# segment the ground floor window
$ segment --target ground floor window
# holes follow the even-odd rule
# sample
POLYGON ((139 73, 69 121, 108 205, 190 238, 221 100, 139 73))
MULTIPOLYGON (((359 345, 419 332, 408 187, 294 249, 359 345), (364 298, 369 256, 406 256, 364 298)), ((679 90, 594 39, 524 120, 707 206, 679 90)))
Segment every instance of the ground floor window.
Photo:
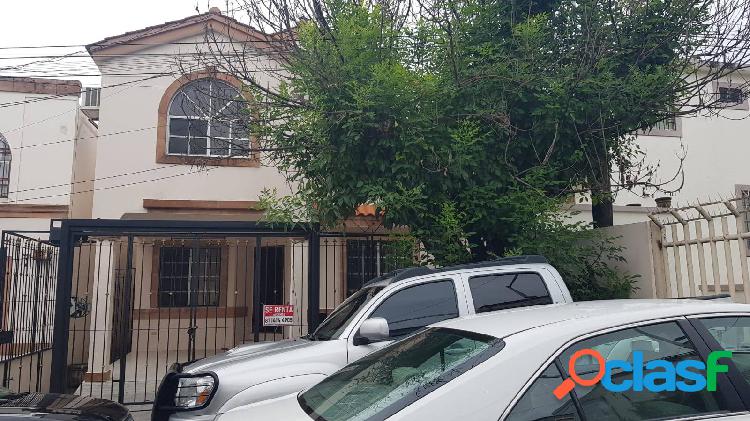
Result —
POLYGON ((346 241, 346 284, 347 296, 351 295, 372 279, 396 269, 412 265, 412 255, 403 249, 399 243, 386 240, 366 239, 354 239, 346 241))
POLYGON ((161 247, 159 258, 159 307, 219 306, 221 270, 221 247, 188 247, 161 247))

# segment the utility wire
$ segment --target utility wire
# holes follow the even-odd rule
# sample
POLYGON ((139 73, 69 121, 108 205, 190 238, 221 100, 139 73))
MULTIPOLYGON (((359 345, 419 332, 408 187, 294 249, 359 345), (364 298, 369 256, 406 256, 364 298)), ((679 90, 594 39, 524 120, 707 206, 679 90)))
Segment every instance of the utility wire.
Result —
MULTIPOLYGON (((40 147, 52 146, 71 142, 89 140, 96 140, 103 138, 114 136, 141 132, 155 129, 167 126, 152 126, 154 127, 149 127, 125 130, 117 132, 108 133, 85 137, 54 140, 48 142, 25 145, 9 148, 12 150, 17 150, 30 149, 40 147)), ((272 152, 290 149, 288 148, 281 147, 277 148, 241 148, 243 152, 272 152)), ((205 139, 225 141, 227 139, 214 136, 198 136, 205 139)), ((236 145, 230 141, 230 142, 234 147, 236 145)))
MULTIPOLYGON (((215 54, 211 51, 196 51, 192 52, 160 53, 141 53, 107 54, 96 55, 97 58, 102 57, 106 58, 121 57, 184 57, 207 56, 212 56, 215 54)), ((24 56, 10 56, 0 57, 0 60, 54 59, 67 59, 92 58, 91 54, 80 52, 76 52, 64 55, 46 55, 24 56)), ((267 54, 253 52, 245 50, 241 50, 243 55, 266 56, 267 54)))
MULTIPOLYGON (((74 108, 46 118, 44 119, 28 123, 13 129, 5 130, 5 134, 21 130, 27 127, 42 123, 65 114, 69 112, 73 112, 79 109, 78 104, 74 108)), ((131 86, 126 86, 125 88, 112 93, 102 98, 102 99, 110 97, 118 94, 132 88, 132 86, 132 84, 149 80, 161 76, 153 76, 145 78, 107 86, 110 88, 126 85, 131 85, 131 86)))
POLYGON ((133 182, 125 183, 117 185, 91 189, 74 192, 46 195, 10 201, 12 203, 24 202, 28 201, 51 198, 58 197, 64 197, 73 195, 93 192, 98 191, 122 188, 159 181, 176 178, 182 176, 201 173, 201 172, 206 173, 217 168, 217 167, 214 167, 201 170, 184 172, 167 176, 133 182))
POLYGON ((121 177, 137 175, 170 168, 181 165, 182 164, 172 164, 165 166, 161 166, 148 169, 117 174, 86 180, 81 180, 68 183, 64 183, 53 185, 33 187, 11 191, 8 193, 21 193, 40 190, 45 190, 55 188, 74 186, 73 185, 101 181, 121 177))

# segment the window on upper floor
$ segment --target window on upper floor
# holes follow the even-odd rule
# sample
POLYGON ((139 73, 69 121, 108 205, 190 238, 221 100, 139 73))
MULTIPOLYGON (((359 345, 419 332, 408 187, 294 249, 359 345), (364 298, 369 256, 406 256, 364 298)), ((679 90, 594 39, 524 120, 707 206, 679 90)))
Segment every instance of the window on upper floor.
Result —
POLYGON ((640 131, 639 135, 669 137, 682 137, 682 128, 681 119, 675 115, 671 115, 653 125, 650 129, 645 129, 640 131))
POLYGON ((719 87, 719 101, 723 103, 736 104, 743 102, 743 94, 741 89, 732 87, 719 87))
POLYGON ((11 150, 9 144, 3 135, 0 133, 0 198, 7 198, 9 194, 9 183, 11 167, 11 150))
POLYGON ((202 78, 183 85, 171 98, 168 115, 167 154, 182 156, 250 158, 250 141, 246 126, 246 101, 235 87, 223 81, 212 78, 202 78))
POLYGON ((742 89, 740 85, 733 83, 720 81, 718 82, 714 82, 714 93, 716 96, 716 106, 720 108, 742 110, 748 110, 748 98, 746 94, 742 89))

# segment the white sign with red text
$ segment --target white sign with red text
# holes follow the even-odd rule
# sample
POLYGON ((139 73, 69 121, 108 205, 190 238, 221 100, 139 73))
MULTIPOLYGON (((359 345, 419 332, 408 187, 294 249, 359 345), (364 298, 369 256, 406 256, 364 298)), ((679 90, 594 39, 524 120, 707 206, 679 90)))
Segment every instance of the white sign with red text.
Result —
POLYGON ((293 325, 294 313, 294 307, 291 305, 263 305, 263 326, 286 326, 293 325))

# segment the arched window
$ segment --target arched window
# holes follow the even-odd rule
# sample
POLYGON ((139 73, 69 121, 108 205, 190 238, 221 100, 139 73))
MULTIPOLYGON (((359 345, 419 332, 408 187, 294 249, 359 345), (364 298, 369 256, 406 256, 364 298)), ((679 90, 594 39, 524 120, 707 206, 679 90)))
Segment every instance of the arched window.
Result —
POLYGON ((245 100, 234 86, 215 78, 202 78, 188 83, 180 87, 171 98, 168 114, 167 155, 215 157, 249 157, 250 140, 244 123, 247 117, 245 100))
POLYGON ((4 136, 0 132, 0 198, 7 198, 9 193, 10 176, 11 166, 11 150, 9 144, 4 136))

